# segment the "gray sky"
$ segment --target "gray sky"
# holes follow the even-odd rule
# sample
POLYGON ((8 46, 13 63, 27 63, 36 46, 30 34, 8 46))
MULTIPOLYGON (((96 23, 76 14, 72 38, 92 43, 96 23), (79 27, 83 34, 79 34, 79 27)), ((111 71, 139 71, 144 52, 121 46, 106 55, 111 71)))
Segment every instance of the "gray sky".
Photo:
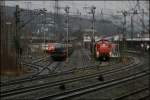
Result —
MULTIPOLYGON (((121 13, 117 13, 117 11, 126 10, 130 10, 135 7, 135 6, 137 3, 137 1, 135 0, 116 1, 107 0, 103 1, 81 1, 72 0, 68 1, 58 1, 59 7, 64 7, 69 6, 70 8, 70 14, 76 15, 78 10, 79 11, 82 13, 82 17, 86 17, 91 18, 91 15, 87 14, 90 10, 86 9, 88 10, 83 9, 83 7, 88 7, 95 6, 96 8, 95 14, 98 19, 102 17, 100 17, 101 13, 101 11, 103 8, 104 18, 109 19, 110 19, 111 16, 110 15, 123 15, 121 13), (107 15, 108 13, 109 15, 107 15)), ((13 6, 18 5, 22 8, 29 9, 40 9, 45 8, 50 12, 54 12, 54 6, 55 2, 53 1, 33 1, 27 0, 29 1, 7 1, 6 0, 5 5, 9 6, 13 6)), ((144 11, 149 13, 148 8, 149 10, 149 5, 147 1, 141 0, 140 3, 140 9, 144 9, 144 11)), ((134 17, 134 19, 136 23, 141 23, 139 17, 140 19, 141 15, 138 15, 134 17)), ((149 14, 148 13, 145 17, 145 23, 148 24, 149 16, 149 14)), ((119 26, 120 20, 116 19, 116 20, 113 19, 114 24, 118 24, 119 26)), ((130 25, 130 18, 131 17, 127 16, 127 25, 130 25)), ((58 11, 61 13, 65 13, 66 12, 62 9, 58 11)), ((123 18, 122 16, 120 17, 123 18)), ((139 24, 135 24, 137 25, 139 24)))
MULTIPOLYGON (((131 0, 127 1, 77 1, 74 0, 70 1, 60 1, 58 2, 60 7, 70 6, 70 12, 74 14, 76 14, 77 10, 79 10, 82 14, 83 15, 87 14, 85 10, 84 8, 83 10, 83 7, 88 6, 88 7, 95 6, 96 8, 96 15, 100 14, 101 9, 103 9, 104 13, 109 14, 117 14, 115 13, 119 10, 128 10, 132 8, 136 5, 136 0, 132 1, 131 0)), ((29 1, 6 1, 5 5, 11 6, 20 5, 21 8, 25 8, 34 9, 46 8, 48 11, 53 12, 54 12, 54 1, 31 1, 27 0, 29 1)), ((143 9, 147 10, 146 8, 148 5, 144 2, 146 1, 140 1, 140 7, 143 9)), ((60 12, 64 13, 64 10, 60 10, 60 12)), ((88 9, 87 11, 89 11, 88 9)))

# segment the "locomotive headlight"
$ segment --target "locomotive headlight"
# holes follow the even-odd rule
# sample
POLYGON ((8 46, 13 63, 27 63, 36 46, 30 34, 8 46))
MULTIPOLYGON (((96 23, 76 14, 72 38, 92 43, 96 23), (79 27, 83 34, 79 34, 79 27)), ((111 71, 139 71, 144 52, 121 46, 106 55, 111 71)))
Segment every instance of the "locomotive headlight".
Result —
POLYGON ((108 45, 104 43, 103 45, 102 43, 102 47, 108 47, 108 45))
POLYGON ((54 50, 54 46, 50 46, 49 45, 48 50, 52 51, 50 50, 54 50))
POLYGON ((101 45, 105 47, 106 45, 107 44, 103 44, 101 45))
POLYGON ((99 54, 98 50, 96 54, 99 55, 99 54))
POLYGON ((99 57, 99 52, 97 51, 96 53, 96 57, 99 57))
POLYGON ((112 54, 112 52, 109 52, 110 57, 112 54))

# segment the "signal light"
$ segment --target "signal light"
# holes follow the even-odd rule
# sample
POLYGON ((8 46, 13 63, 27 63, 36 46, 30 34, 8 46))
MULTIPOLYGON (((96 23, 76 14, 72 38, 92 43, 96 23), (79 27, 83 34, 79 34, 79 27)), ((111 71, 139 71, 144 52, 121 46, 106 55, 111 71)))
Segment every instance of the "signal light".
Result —
POLYGON ((20 22, 20 15, 21 9, 20 11, 19 5, 16 5, 16 10, 14 14, 16 19, 16 23, 20 22))

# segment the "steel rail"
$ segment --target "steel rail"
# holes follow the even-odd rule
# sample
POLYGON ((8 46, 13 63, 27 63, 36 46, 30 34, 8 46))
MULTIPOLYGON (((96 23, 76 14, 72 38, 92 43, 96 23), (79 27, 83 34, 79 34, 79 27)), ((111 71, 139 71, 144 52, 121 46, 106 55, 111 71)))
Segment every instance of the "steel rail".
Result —
POLYGON ((144 87, 146 88, 139 89, 129 93, 127 93, 118 97, 111 99, 114 100, 121 100, 133 95, 140 93, 144 91, 150 90, 149 89, 149 87, 144 87))
POLYGON ((37 75, 35 74, 39 72, 39 67, 42 67, 39 65, 33 64, 36 63, 38 61, 40 61, 44 59, 42 58, 39 59, 39 58, 35 60, 34 59, 34 63, 22 62, 22 65, 28 66, 34 70, 35 68, 36 71, 31 74, 29 73, 28 75, 20 77, 18 77, 15 79, 10 80, 1 82, 0 85, 1 86, 3 86, 5 84, 6 85, 10 83, 13 83, 15 81, 20 81, 18 80, 29 78, 35 75, 37 75))
MULTIPOLYGON (((34 80, 37 80, 45 78, 48 78, 50 76, 41 75, 37 77, 31 77, 31 79, 27 78, 26 80, 21 80, 17 81, 14 83, 15 82, 11 82, 7 85, 11 84, 10 85, 18 83, 19 85, 22 81, 23 82, 34 80), (41 77, 40 78, 40 76, 41 76, 41 77)), ((116 68, 112 68, 111 70, 105 70, 107 71, 103 70, 105 71, 100 71, 96 73, 92 74, 88 75, 90 76, 92 75, 99 74, 100 72, 103 73, 109 71, 113 71, 114 70, 115 72, 116 68)), ((58 75, 61 75, 71 73, 69 72, 65 72, 67 73, 60 74, 58 75)), ((131 62, 131 63, 127 65, 134 64, 133 62, 135 61, 131 62)), ((53 74, 53 76, 57 76, 58 74, 53 74)), ((77 78, 82 77, 80 76, 78 77, 74 77, 77 78)), ((122 66, 117 66, 120 68, 122 66)), ((5 83, 4 86, 7 86, 5 83)), ((126 68, 125 66, 124 68, 126 68)), ((133 59, 132 58, 132 60, 133 60, 133 59)), ((81 68, 80 67, 80 69, 81 69, 81 68)), ((51 76, 52 76, 52 75, 51 74, 51 76)))
POLYGON ((104 71, 104 72, 100 74, 98 73, 90 75, 83 76, 81 77, 77 77, 65 80, 61 80, 53 82, 44 83, 42 86, 42 84, 30 87, 25 87, 13 90, 7 91, 3 91, 1 94, 2 97, 7 97, 5 96, 13 95, 21 93, 33 91, 39 89, 41 89, 54 86, 67 83, 73 82, 85 79, 94 78, 92 77, 97 77, 98 75, 105 74, 110 74, 116 72, 124 70, 122 69, 132 68, 130 67, 134 68, 131 66, 135 66, 139 64, 131 64, 133 65, 129 65, 128 67, 120 67, 120 69, 113 70, 109 71, 104 71))
POLYGON ((6 86, 15 84, 19 83, 18 84, 21 82, 30 81, 33 79, 34 79, 34 77, 38 74, 40 70, 39 67, 42 68, 45 66, 29 63, 22 63, 23 65, 32 67, 33 68, 37 70, 35 74, 34 72, 33 74, 22 78, 18 78, 16 79, 3 82, 1 82, 0 86, 3 87, 1 86, 6 86))
POLYGON ((47 100, 45 99, 57 100, 68 99, 68 98, 83 94, 95 91, 100 89, 105 88, 116 85, 129 81, 139 78, 140 78, 149 74, 150 74, 150 72, 144 72, 146 71, 142 72, 141 72, 128 76, 117 79, 111 80, 112 81, 107 81, 103 83, 99 83, 92 85, 94 84, 87 86, 76 89, 74 89, 67 91, 65 91, 61 93, 57 93, 53 95, 45 96, 38 98, 36 99, 40 100, 44 100, 42 99, 47 100))
MULTIPOLYGON (((12 81, 8 82, 5 84, 1 84, 1 86, 7 86, 15 84, 20 84, 24 82, 28 82, 29 80, 29 82, 34 80, 45 79, 51 77, 59 76, 60 75, 64 75, 72 73, 74 73, 74 70, 70 70, 68 71, 63 72, 65 73, 55 74, 55 73, 51 75, 41 75, 36 77, 32 77, 20 80, 12 81)), ((116 67, 109 70, 98 71, 97 73, 91 74, 89 75, 93 75, 105 72, 110 71, 116 70, 116 68, 116 67)), ((88 67, 84 68, 80 68, 75 70, 80 70, 85 69, 83 70, 88 69, 96 69, 96 67, 88 67)), ((133 64, 135 59, 132 58, 132 61, 128 64, 127 65, 133 64)), ((120 66, 119 64, 117 67, 119 68, 123 66, 125 65, 120 66)), ((78 77, 74 77, 77 78, 82 77, 80 76, 78 77)))
POLYGON ((32 60, 32 63, 36 63, 43 60, 47 59, 49 57, 42 57, 42 58, 34 60, 33 62, 32 60))
MULTIPOLYGON (((36 80, 42 79, 46 78, 53 77, 57 76, 62 75, 70 74, 75 72, 75 70, 80 70, 84 69, 85 70, 91 69, 95 69, 98 67, 96 66, 102 67, 98 65, 91 65, 93 66, 89 66, 85 68, 81 68, 73 69, 66 71, 62 72, 64 73, 58 73, 60 74, 56 73, 50 75, 50 74, 41 75, 37 76, 33 75, 25 78, 12 80, 10 81, 4 82, 0 84, 0 86, 6 86, 15 84, 19 84, 23 82, 26 82, 36 80)), ((36 68, 40 66, 40 67, 44 67, 43 66, 32 64, 26 64, 24 65, 35 67, 36 68)), ((132 61, 131 62, 130 64, 134 62, 132 61)), ((130 59, 132 60, 134 59, 130 59)), ((115 65, 114 63, 113 65, 115 65)), ((119 65, 118 67, 120 67, 119 65)))
POLYGON ((150 94, 146 96, 139 99, 137 100, 149 100, 150 98, 150 94))

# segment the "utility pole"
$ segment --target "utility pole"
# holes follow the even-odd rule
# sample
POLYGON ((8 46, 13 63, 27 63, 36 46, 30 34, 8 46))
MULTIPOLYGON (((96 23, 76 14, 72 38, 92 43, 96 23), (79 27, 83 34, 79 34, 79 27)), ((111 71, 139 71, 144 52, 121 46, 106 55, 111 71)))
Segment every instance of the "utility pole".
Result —
MULTIPOLYGON (((143 43, 142 37, 143 39, 145 31, 144 18, 144 14, 146 14, 146 12, 144 12, 144 9, 141 9, 142 10, 141 15, 142 13, 142 19, 140 20, 142 24, 142 31, 140 36, 141 38, 141 43, 143 43)), ((140 9, 140 7, 138 8, 140 9)), ((138 14, 140 14, 139 12, 138 14)))
MULTIPOLYGON (((133 40, 134 29, 133 18, 134 15, 131 15, 131 41, 133 40)), ((133 48, 133 42, 131 42, 131 48, 132 46, 133 48)))
POLYGON ((122 63, 126 63, 127 62, 126 53, 125 54, 126 48, 126 34, 125 36, 126 30, 126 19, 128 12, 124 10, 124 11, 119 12, 117 13, 122 13, 123 17, 124 17, 123 26, 123 31, 122 44, 121 51, 120 49, 121 53, 122 57, 121 58, 123 59, 120 59, 124 62, 122 63))
MULTIPOLYGON (((32 43, 32 36, 31 27, 31 23, 28 28, 28 32, 27 30, 29 37, 28 41, 27 54, 29 58, 29 55, 31 55, 31 51, 29 45, 30 44, 32 43)), ((30 16, 31 17, 30 9, 31 5, 31 3, 32 2, 29 1, 25 2, 27 7, 27 16, 30 16)))
POLYGON ((44 23, 44 39, 45 51, 46 49, 46 40, 45 36, 46 32, 46 11, 48 11, 44 8, 43 7, 44 15, 44 20, 45 18, 44 23))
POLYGON ((123 53, 122 57, 123 63, 126 63, 127 58, 126 57, 126 52, 125 54, 126 50, 126 34, 125 36, 126 32, 126 21, 127 11, 123 11, 122 13, 124 17, 123 30, 123 53))
POLYGON ((125 38, 126 26, 126 21, 127 11, 123 11, 122 13, 124 17, 123 30, 123 38, 125 38))
POLYGON ((19 66, 17 66, 17 70, 20 72, 20 58, 21 58, 20 55, 21 51, 22 53, 20 45, 20 34, 19 36, 20 28, 19 30, 20 22, 20 10, 19 5, 16 5, 15 18, 16 29, 16 33, 14 38, 16 51, 16 65, 17 65, 19 65, 19 66))
POLYGON ((136 6, 139 11, 141 10, 141 12, 136 13, 138 14, 142 14, 142 21, 141 19, 142 25, 142 30, 143 28, 142 33, 142 35, 145 31, 144 18, 144 14, 149 14, 146 12, 144 12, 144 9, 141 9, 140 4, 140 0, 137 0, 137 3, 135 8, 136 10, 136 6))
MULTIPOLYGON (((147 13, 143 11, 145 10, 140 8, 140 4, 139 0, 137 0, 137 2, 135 9, 134 7, 134 12, 129 14, 133 14, 133 17, 134 17, 135 14, 142 14, 142 19, 140 19, 140 20, 142 24, 142 31, 139 37, 141 36, 141 41, 142 43, 142 38, 145 32, 144 18, 144 14, 148 14, 147 13), (136 8, 137 7, 138 10, 137 11, 136 8), (140 11, 142 12, 138 12, 139 9, 139 11, 142 10, 140 11)), ((131 22, 132 22, 131 28, 132 32, 131 30, 132 34, 131 35, 133 34, 134 24, 133 23, 133 19, 135 18, 132 18, 131 22)), ((131 15, 131 17, 132 17, 132 16, 131 15)))
POLYGON ((19 30, 20 18, 20 10, 19 5, 16 5, 15 17, 16 29, 16 37, 17 37, 20 35, 18 34, 19 30))
POLYGON ((43 19, 42 24, 43 32, 42 30, 43 33, 43 37, 44 47, 46 50, 46 35, 45 37, 46 33, 46 11, 48 11, 44 8, 40 10, 40 14, 42 15, 42 21, 43 19))
POLYGON ((142 9, 142 38, 145 32, 144 21, 144 12, 145 14, 144 9, 142 9))
POLYGON ((92 11, 88 13, 91 14, 92 14, 92 32, 91 45, 91 49, 94 57, 94 53, 95 47, 94 49, 95 39, 95 11, 96 7, 94 6, 90 7, 84 7, 86 10, 87 8, 91 10, 92 11))
POLYGON ((82 27, 81 22, 82 24, 81 20, 82 22, 81 13, 78 9, 77 11, 77 19, 79 19, 79 23, 78 21, 79 27, 79 32, 81 35, 81 37, 80 37, 82 40, 82 46, 84 46, 84 42, 82 38, 83 36, 84 38, 84 35, 82 31, 82 27))
POLYGON ((102 9, 100 14, 101 20, 101 21, 103 24, 102 28, 103 26, 102 30, 102 33, 104 33, 104 29, 103 29, 105 26, 104 22, 104 18, 103 9, 102 9))
POLYGON ((133 39, 133 33, 134 29, 133 20, 133 16, 135 15, 131 15, 131 39, 133 39))
POLYGON ((95 11, 96 7, 92 7, 91 12, 93 16, 92 19, 93 17, 92 26, 93 31, 92 36, 92 48, 93 48, 92 52, 94 53, 95 47, 94 49, 95 39, 95 11))
POLYGON ((139 13, 137 13, 137 10, 136 10, 132 11, 134 12, 129 12, 129 14, 133 14, 131 16, 131 39, 133 39, 134 27, 134 22, 133 24, 134 20, 134 15, 139 13))
POLYGON ((69 31, 69 8, 71 8, 67 6, 65 9, 65 10, 67 17, 67 58, 66 62, 68 62, 68 43, 69 31))
MULTIPOLYGON (((56 7, 59 9, 64 9, 64 10, 66 14, 67 19, 66 20, 67 28, 66 35, 67 35, 66 40, 67 44, 66 42, 67 55, 66 53, 67 57, 68 58, 68 45, 69 33, 69 14, 70 12, 69 11, 70 7, 68 6, 64 7, 56 7)), ((67 59, 66 58, 66 62, 68 62, 68 59, 67 59)))
MULTIPOLYGON (((125 58, 126 53, 125 52, 127 48, 125 47, 127 47, 126 44, 125 31, 126 33, 126 19, 127 15, 132 14, 134 15, 132 15, 131 16, 131 38, 133 38, 133 34, 134 26, 133 21, 134 17, 133 19, 135 13, 136 14, 138 14, 137 10, 134 10, 134 12, 121 11, 122 14, 124 18, 123 27, 123 41, 122 42, 123 46, 122 49, 124 49, 120 51, 122 51, 122 57, 125 61, 126 57, 125 58)), ((120 13, 119 11, 118 13, 120 13)))
POLYGON ((59 40, 58 35, 57 31, 58 32, 57 30, 58 20, 58 8, 59 10, 58 4, 58 0, 55 0, 54 15, 54 33, 55 41, 59 40))
POLYGON ((81 11, 80 13, 78 9, 77 12, 77 19, 78 17, 80 22, 79 23, 79 30, 81 30, 81 11))

